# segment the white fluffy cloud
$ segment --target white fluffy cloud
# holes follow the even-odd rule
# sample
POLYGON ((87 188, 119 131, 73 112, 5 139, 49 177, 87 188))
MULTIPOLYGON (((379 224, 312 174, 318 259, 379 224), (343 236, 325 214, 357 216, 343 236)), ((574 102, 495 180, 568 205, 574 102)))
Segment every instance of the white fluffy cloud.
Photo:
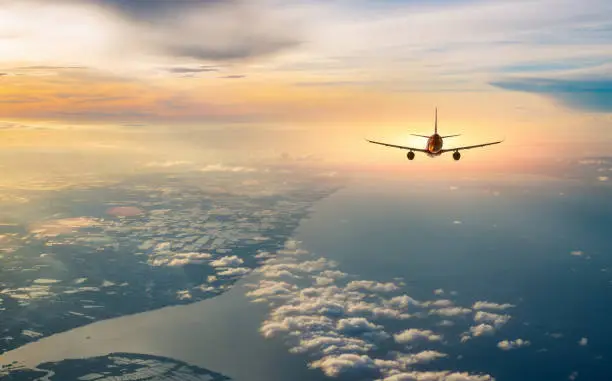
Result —
MULTIPOLYGON (((507 314, 499 314, 482 311, 477 311, 474 315, 474 321, 477 325, 470 327, 468 332, 464 332, 461 336, 461 342, 469 341, 473 337, 475 337, 493 334, 510 320, 511 316, 507 314)), ((496 305, 496 309, 500 310, 503 305, 496 305)))
POLYGON ((463 307, 446 307, 444 308, 434 309, 429 312, 430 314, 442 316, 447 317, 460 316, 469 314, 473 311, 471 309, 463 307))
POLYGON ((449 307, 453 306, 453 302, 451 300, 445 299, 442 299, 438 300, 430 301, 422 303, 421 304, 422 307, 443 307, 441 308, 449 307))
MULTIPOLYGON (((313 255, 300 249, 298 243, 292 242, 273 256, 268 257, 257 271, 258 277, 246 286, 250 289, 247 295, 253 302, 262 302, 270 305, 270 314, 259 329, 265 338, 278 337, 284 340, 289 347, 289 352, 307 354, 311 358, 310 367, 320 369, 329 377, 347 376, 391 379, 399 374, 410 375, 425 380, 434 373, 415 371, 413 365, 428 363, 447 356, 443 353, 426 349, 416 353, 391 352, 381 357, 372 355, 378 351, 395 343, 406 344, 420 339, 423 343, 442 342, 442 336, 426 329, 408 328, 392 336, 386 330, 382 323, 389 319, 408 321, 419 316, 428 316, 423 311, 444 316, 462 316, 473 312, 469 308, 454 306, 451 300, 419 301, 405 294, 392 295, 400 291, 402 283, 355 280, 353 276, 337 270, 337 263, 313 255)), ((476 380, 492 380, 486 376, 448 372, 435 373, 449 380, 476 380)))
POLYGON ((477 311, 474 317, 474 321, 477 323, 488 323, 492 324, 496 327, 499 327, 507 323, 511 319, 510 315, 503 315, 492 313, 481 311, 477 311))
POLYGON ((471 327, 470 328, 470 333, 475 337, 479 336, 492 334, 495 332, 495 328, 493 326, 486 324, 479 324, 479 325, 471 327))
POLYGON ((190 264, 201 264, 208 260, 212 257, 211 254, 194 252, 188 253, 172 253, 165 250, 170 246, 164 245, 160 245, 159 250, 147 261, 154 266, 167 266, 178 267, 190 264))
POLYGON ((397 343, 403 344, 412 342, 417 340, 438 341, 442 340, 442 336, 434 333, 433 331, 429 330, 412 329, 408 329, 398 334, 394 335, 394 338, 397 343))
POLYGON ((478 301, 473 304, 472 308, 475 310, 503 310, 515 307, 515 305, 509 304, 508 303, 502 304, 484 301, 478 301))
POLYGON ((396 291, 399 289, 397 285, 393 283, 383 283, 371 281, 359 280, 361 281, 352 281, 347 285, 346 290, 359 290, 377 292, 391 292, 396 291))
POLYGON ((229 277, 242 276, 247 274, 251 272, 251 268, 241 267, 237 267, 235 268, 227 268, 217 272, 217 275, 222 276, 229 277))
POLYGON ((377 368, 375 362, 369 357, 365 355, 349 354, 342 354, 337 356, 329 356, 313 362, 309 366, 312 368, 320 368, 327 376, 336 377, 344 373, 348 373, 352 372, 361 373, 364 371, 376 372, 377 368))
POLYGON ((524 340, 519 338, 519 339, 509 341, 507 340, 502 341, 497 344, 497 347, 503 350, 508 350, 515 349, 531 345, 530 341, 524 340))
POLYGON ((238 266, 244 263, 244 261, 240 258, 235 255, 231 256, 224 256, 210 262, 210 265, 214 267, 223 267, 238 266))

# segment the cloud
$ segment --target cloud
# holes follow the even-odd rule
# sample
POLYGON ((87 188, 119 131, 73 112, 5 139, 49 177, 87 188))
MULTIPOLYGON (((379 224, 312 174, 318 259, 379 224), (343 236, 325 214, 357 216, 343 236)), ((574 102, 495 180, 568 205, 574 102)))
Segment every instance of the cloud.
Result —
POLYGON ((244 75, 226 75, 228 76, 223 76, 219 78, 226 79, 239 79, 247 77, 244 75))
POLYGON ((209 164, 199 170, 205 172, 255 172, 258 170, 250 167, 238 166, 229 166, 222 164, 209 164))
POLYGON ((412 306, 417 307, 422 306, 422 303, 407 295, 400 295, 390 298, 385 304, 392 307, 406 309, 412 306))
POLYGON ((489 375, 476 375, 463 372, 437 371, 428 371, 426 372, 405 372, 396 374, 381 380, 384 381, 494 381, 495 379, 489 375))
POLYGON ((540 94, 551 97, 564 104, 576 109, 599 112, 612 112, 612 79, 558 79, 536 78, 529 78, 527 79, 521 79, 503 80, 491 82, 491 85, 508 90, 540 94))
POLYGON ((419 340, 434 341, 440 341, 443 336, 435 334, 433 331, 428 330, 408 329, 398 334, 394 335, 394 338, 397 343, 404 344, 419 340))
MULTIPOLYGON (((46 127, 31 125, 24 124, 20 123, 4 122, 0 122, 0 130, 40 130, 47 129, 46 127)), ((0 103, 2 103, 1 100, 0 103)))
POLYGON ((211 254, 205 253, 172 253, 169 257, 163 250, 155 254, 152 254, 148 261, 149 264, 153 266, 163 266, 180 267, 184 266, 188 264, 201 264, 206 262, 211 258, 211 254))
POLYGON ((176 296, 177 294, 177 299, 182 300, 191 300, 192 298, 192 296, 189 290, 179 290, 181 291, 177 291, 176 296))
POLYGON ((454 304, 451 300, 445 299, 442 299, 438 300, 420 303, 421 307, 450 307, 454 304))
POLYGON ((447 308, 442 308, 430 310, 429 312, 430 314, 442 316, 447 317, 466 315, 472 312, 472 310, 468 308, 462 307, 445 307, 447 308))
POLYGON ((586 346, 588 343, 588 339, 585 337, 584 337, 582 338, 578 341, 578 344, 581 346, 586 346))
POLYGON ((515 307, 515 305, 509 304, 500 304, 484 301, 478 301, 473 304, 472 308, 475 310, 504 310, 506 309, 515 307))
POLYGON ((191 165, 194 163, 190 161, 178 160, 174 160, 172 161, 154 162, 150 162, 144 165, 147 167, 172 168, 170 167, 184 166, 191 165))
POLYGON ((519 338, 513 341, 510 341, 506 340, 502 341, 497 344, 497 347, 503 350, 510 350, 519 348, 527 346, 530 346, 531 343, 529 341, 523 340, 519 338))
POLYGON ((507 323, 511 319, 510 315, 503 315, 492 313, 481 311, 477 311, 474 317, 474 321, 477 323, 489 323, 493 324, 497 328, 507 323))
POLYGON ((206 72, 215 72, 219 71, 219 68, 215 67, 205 66, 200 66, 196 67, 171 67, 163 69, 171 73, 180 74, 190 74, 206 72))
POLYGON ((234 268, 230 268, 224 269, 221 271, 217 272, 217 275, 222 276, 228 277, 232 277, 243 276, 250 273, 252 270, 249 268, 241 267, 238 267, 234 268))
MULTIPOLYGON (((398 374, 412 375, 425 380, 429 372, 414 371, 413 365, 428 363, 448 356, 443 353, 432 350, 425 350, 414 353, 392 352, 385 354, 384 349, 397 343, 406 344, 418 340, 427 343, 442 341, 442 336, 425 329, 408 328, 394 335, 388 333, 383 323, 389 319, 404 320, 413 318, 409 311, 427 308, 437 309, 437 305, 450 305, 451 301, 418 301, 406 294, 396 295, 403 283, 354 280, 354 275, 347 274, 337 269, 338 263, 314 255, 300 248, 296 241, 287 242, 284 249, 262 256, 263 264, 256 272, 258 276, 245 286, 249 289, 247 296, 252 302, 265 303, 271 308, 268 317, 262 324, 260 330, 265 338, 281 338, 289 347, 290 353, 300 353, 308 355, 310 368, 320 369, 326 376, 359 379, 391 378, 398 374)), ((466 380, 491 380, 482 376, 465 374, 466 380)), ((459 373, 449 371, 439 373, 458 380, 459 373)), ((449 307, 458 309, 463 313, 462 307, 449 307)))
POLYGON ((337 323, 336 328, 338 332, 351 336, 364 336, 376 340, 383 340, 388 338, 391 336, 383 331, 383 326, 375 324, 362 317, 354 317, 350 318, 340 319, 337 323))
POLYGON ((479 324, 479 325, 471 327, 470 328, 470 333, 475 337, 479 336, 492 334, 495 332, 495 328, 493 326, 486 324, 479 324))
MULTIPOLYGON (((608 62, 612 54, 608 46, 609 34, 608 26, 612 7, 603 0, 589 0, 589 6, 581 7, 568 0, 511 1, 503 0, 494 2, 434 2, 396 1, 374 6, 369 2, 332 2, 312 14, 313 33, 307 51, 311 62, 299 61, 289 64, 292 70, 324 73, 346 71, 366 70, 376 72, 380 87, 401 91, 453 89, 490 91, 486 83, 501 72, 506 73, 533 68, 543 75, 560 70, 559 63, 572 61, 574 70, 592 66, 598 62, 608 62), (416 36, 428 36, 421 40, 416 36)), ((338 76, 327 82, 341 84, 349 78, 338 76)))
POLYGON ((68 62, 79 62, 85 66, 121 69, 127 67, 137 69, 143 65, 173 61, 180 57, 200 61, 228 61, 252 59, 274 54, 298 46, 303 39, 298 33, 301 18, 296 12, 276 7, 271 2, 263 0, 253 0, 173 2, 151 1, 108 1, 84 2, 68 0, 51 3, 39 0, 9 0, 4 2, 0 18, 0 33, 12 33, 14 38, 1 40, 0 50, 5 58, 13 61, 51 63, 47 66, 61 67, 68 62), (60 47, 52 41, 64 41, 60 47), (79 18, 83 23, 70 22, 79 18))
POLYGON ((183 266, 187 264, 201 264, 205 262, 203 261, 211 258, 211 255, 206 253, 180 253, 173 256, 168 263, 168 266, 183 266))
POLYGON ((50 71, 81 70, 88 68, 85 66, 64 66, 42 65, 34 65, 32 66, 25 66, 15 67, 14 70, 21 71, 50 71))
POLYGON ((225 256, 217 259, 210 262, 210 265, 214 267, 222 267, 237 266, 243 264, 244 262, 242 259, 235 255, 231 256, 225 256))
POLYGON ((575 256, 581 256, 585 253, 583 251, 579 251, 578 250, 570 252, 570 255, 575 256))
POLYGON ((393 283, 383 283, 371 281, 365 281, 352 281, 346 286, 347 290, 362 290, 376 292, 390 292, 397 291, 399 288, 393 283))
POLYGON ((461 342, 465 342, 469 340, 473 337, 475 337, 494 334, 496 330, 500 328, 510 320, 511 316, 506 314, 504 315, 482 311, 477 311, 474 315, 474 321, 478 325, 470 327, 468 332, 464 332, 461 336, 461 342))
POLYGON ((351 373, 355 373, 361 375, 365 372, 371 373, 375 373, 377 369, 375 362, 369 357, 365 355, 349 354, 340 354, 342 355, 325 357, 319 360, 313 362, 308 366, 311 368, 320 368, 327 376, 336 377, 342 374, 347 374, 349 377, 351 373))

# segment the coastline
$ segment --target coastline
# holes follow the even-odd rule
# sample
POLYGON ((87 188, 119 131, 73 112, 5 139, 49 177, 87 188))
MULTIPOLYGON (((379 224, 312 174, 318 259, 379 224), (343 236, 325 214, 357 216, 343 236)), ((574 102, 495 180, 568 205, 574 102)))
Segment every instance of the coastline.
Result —
MULTIPOLYGON (((67 359, 80 359, 85 360, 119 352, 160 356, 198 366, 217 369, 208 365, 207 361, 198 356, 190 356, 189 353, 197 353, 192 349, 184 351, 187 355, 173 356, 173 349, 167 350, 149 345, 146 335, 156 331, 159 339, 159 330, 169 321, 175 322, 182 321, 181 325, 203 326, 206 322, 202 321, 202 310, 205 315, 211 311, 219 312, 234 303, 245 306, 251 321, 253 337, 259 337, 258 326, 265 313, 259 306, 250 303, 245 299, 243 285, 251 280, 251 273, 226 283, 227 287, 217 294, 198 300, 99 320, 46 336, 6 352, 0 355, 0 364, 9 364, 17 362, 14 366, 29 370, 37 370, 37 366, 48 363, 65 361, 67 359), (134 340, 129 343, 118 343, 126 338, 140 336, 140 340, 134 340)), ((310 199, 302 202, 299 217, 294 214, 290 220, 292 224, 283 225, 283 230, 290 233, 274 235, 272 244, 280 249, 289 240, 304 220, 309 218, 316 204, 343 189, 344 185, 335 185, 323 190, 311 192, 305 189, 298 192, 299 196, 310 199)), ((268 342, 264 345, 276 346, 280 355, 285 354, 285 349, 281 344, 268 342)), ((214 315, 212 321, 224 322, 224 318, 214 315)), ((189 336, 185 336, 183 344, 188 344, 189 336)), ((172 337, 166 337, 162 342, 167 343, 172 337)), ((255 256, 257 251, 253 251, 250 256, 255 256)), ((255 265, 252 271, 260 266, 255 265)))

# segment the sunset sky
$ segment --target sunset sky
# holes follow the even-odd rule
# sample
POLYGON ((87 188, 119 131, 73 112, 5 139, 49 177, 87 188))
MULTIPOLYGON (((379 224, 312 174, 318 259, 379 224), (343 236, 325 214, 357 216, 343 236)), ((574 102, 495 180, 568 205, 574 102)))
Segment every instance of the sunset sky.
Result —
POLYGON ((505 138, 503 145, 465 153, 472 160, 507 160, 511 158, 598 155, 607 154, 612 147, 612 5, 609 0, 503 0, 497 1, 353 0, 317 1, 237 0, 114 0, 70 1, 0 0, 0 146, 3 150, 54 149, 119 152, 145 150, 163 151, 169 160, 193 159, 194 154, 215 149, 238 149, 247 157, 260 154, 314 155, 334 162, 407 164, 403 152, 365 144, 364 137, 399 144, 425 144, 408 133, 432 133, 434 106, 439 108, 440 129, 443 134, 463 133, 461 137, 444 144, 469 144, 505 138))

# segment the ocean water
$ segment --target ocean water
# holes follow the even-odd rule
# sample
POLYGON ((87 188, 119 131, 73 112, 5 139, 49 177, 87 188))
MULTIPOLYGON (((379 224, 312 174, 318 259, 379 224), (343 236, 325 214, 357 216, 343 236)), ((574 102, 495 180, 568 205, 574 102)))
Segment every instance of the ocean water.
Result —
POLYGON ((445 350, 461 358, 451 364, 454 369, 489 373, 498 380, 515 381, 567 380, 570 375, 585 380, 612 380, 612 329, 608 322, 612 319, 612 188, 605 184, 549 177, 516 175, 477 181, 444 180, 415 184, 408 180, 368 181, 360 182, 319 203, 314 217, 301 224, 297 235, 307 249, 339 262, 343 271, 356 274, 361 278, 387 281, 395 277, 404 277, 407 293, 417 299, 430 297, 433 290, 442 289, 445 296, 462 305, 469 306, 478 300, 515 304, 509 313, 513 318, 492 337, 481 337, 445 350), (502 351, 495 347, 500 340, 519 338, 531 341, 529 348, 512 351, 502 351), (583 338, 587 338, 587 345, 577 344, 583 338))

